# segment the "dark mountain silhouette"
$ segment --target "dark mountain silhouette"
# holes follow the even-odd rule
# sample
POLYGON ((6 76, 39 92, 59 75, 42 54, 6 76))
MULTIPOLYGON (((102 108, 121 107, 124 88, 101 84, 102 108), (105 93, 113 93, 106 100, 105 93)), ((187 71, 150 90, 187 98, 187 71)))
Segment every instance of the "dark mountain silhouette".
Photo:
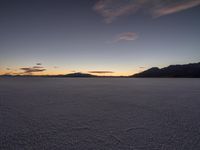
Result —
POLYGON ((167 67, 159 69, 158 67, 154 67, 140 73, 129 76, 100 76, 84 73, 79 72, 63 75, 11 75, 7 74, 3 75, 0 75, 0 77, 61 77, 66 78, 64 77, 77 78, 88 78, 92 77, 105 78, 120 78, 139 77, 168 77, 185 78, 200 78, 200 61, 199 63, 195 63, 182 65, 171 65, 167 67))
POLYGON ((193 64, 176 65, 171 65, 167 67, 159 69, 160 68, 154 67, 140 73, 130 76, 133 77, 178 77, 182 78, 186 77, 191 78, 200 78, 200 63, 191 63, 193 64))
POLYGON ((89 74, 78 72, 76 73, 74 73, 63 75, 0 75, 0 77, 64 77, 77 78, 75 77, 79 78, 83 78, 94 77, 99 77, 91 74, 89 74))
POLYGON ((64 77, 97 77, 97 76, 89 74, 83 73, 79 73, 81 72, 77 73, 73 73, 65 75, 62 76, 64 77))

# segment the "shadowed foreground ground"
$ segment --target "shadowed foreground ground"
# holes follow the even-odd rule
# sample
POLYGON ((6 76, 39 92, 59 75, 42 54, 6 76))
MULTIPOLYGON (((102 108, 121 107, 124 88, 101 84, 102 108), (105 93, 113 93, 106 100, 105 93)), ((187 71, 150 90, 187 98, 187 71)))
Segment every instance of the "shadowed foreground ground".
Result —
POLYGON ((84 150, 200 150, 200 79, 100 79, 96 78, 92 79, 36 78, 0 78, 0 149, 4 150, 84 150))

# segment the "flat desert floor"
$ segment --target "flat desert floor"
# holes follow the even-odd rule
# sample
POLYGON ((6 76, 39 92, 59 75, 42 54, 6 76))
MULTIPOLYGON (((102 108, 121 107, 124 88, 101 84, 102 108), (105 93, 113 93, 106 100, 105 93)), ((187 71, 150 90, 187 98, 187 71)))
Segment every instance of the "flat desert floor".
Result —
POLYGON ((138 79, 134 78, 130 79, 126 78, 51 78, 0 78, 0 149, 3 150, 200 150, 200 79, 138 79))

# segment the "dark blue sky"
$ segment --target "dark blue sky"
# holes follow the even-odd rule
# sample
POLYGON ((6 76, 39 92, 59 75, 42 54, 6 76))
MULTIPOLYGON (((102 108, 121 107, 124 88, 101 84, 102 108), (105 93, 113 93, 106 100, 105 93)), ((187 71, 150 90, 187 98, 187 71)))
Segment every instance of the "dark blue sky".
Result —
POLYGON ((83 0, 0 0, 0 74, 8 73, 19 74, 23 73, 46 74, 62 74, 77 71, 84 72, 97 71, 106 75, 125 75, 132 74, 147 68, 155 66, 161 67, 173 64, 180 64, 200 61, 200 0, 171 0, 167 1, 161 0, 83 0), (35 63, 42 63, 38 65, 35 63))

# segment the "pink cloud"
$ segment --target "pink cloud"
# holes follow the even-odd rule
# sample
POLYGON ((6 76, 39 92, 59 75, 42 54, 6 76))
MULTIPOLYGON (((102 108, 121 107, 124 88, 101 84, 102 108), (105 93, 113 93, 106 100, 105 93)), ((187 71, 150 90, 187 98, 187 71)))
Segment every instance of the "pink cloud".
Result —
POLYGON ((160 0, 153 0, 155 1, 149 0, 132 0, 128 1, 120 0, 100 0, 95 4, 94 9, 95 11, 103 17, 105 22, 107 23, 111 23, 119 17, 121 17, 127 15, 135 14, 138 10, 144 10, 154 17, 159 17, 175 13, 192 8, 192 7, 199 6, 200 4, 200 0, 176 0, 172 1, 160 0))
POLYGON ((154 18, 155 17, 158 17, 166 15, 171 14, 185 10, 186 10, 193 7, 200 5, 200 0, 190 0, 192 1, 185 2, 175 3, 175 4, 164 7, 162 7, 159 9, 155 9, 153 13, 154 18))
POLYGON ((137 33, 133 32, 126 32, 122 33, 116 36, 114 42, 125 41, 133 41, 137 39, 138 37, 137 33))
POLYGON ((115 0, 101 0, 99 1, 98 1, 94 7, 94 10, 98 13, 103 16, 106 23, 110 23, 112 22, 118 17, 126 15, 129 15, 137 11, 139 6, 134 3, 124 3, 124 4, 119 2, 118 0, 117 1, 115 0))

